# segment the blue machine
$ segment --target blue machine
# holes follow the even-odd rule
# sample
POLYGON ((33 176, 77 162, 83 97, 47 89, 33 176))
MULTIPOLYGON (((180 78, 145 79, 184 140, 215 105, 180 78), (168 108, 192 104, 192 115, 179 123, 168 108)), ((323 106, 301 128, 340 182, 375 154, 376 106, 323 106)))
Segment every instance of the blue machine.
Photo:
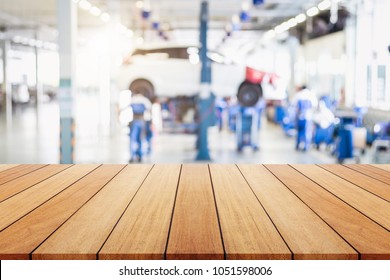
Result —
POLYGON ((313 139, 313 142, 316 146, 318 150, 320 148, 318 147, 322 144, 320 143, 324 143, 328 146, 334 143, 333 137, 335 128, 335 125, 333 124, 326 128, 323 128, 317 124, 315 126, 315 131, 313 139))
POLYGON ((284 115, 282 122, 282 127, 285 134, 290 137, 295 135, 296 133, 296 108, 293 106, 289 106, 285 108, 284 107, 284 111, 283 115, 284 115))
POLYGON ((311 110, 312 106, 312 104, 310 100, 299 100, 297 104, 298 109, 297 124, 297 133, 296 150, 300 149, 302 142, 303 144, 303 150, 305 151, 310 147, 312 139, 313 133, 313 124, 312 120, 307 118, 308 109, 309 110, 311 110))
POLYGON ((247 107, 239 106, 238 111, 236 117, 236 125, 237 147, 237 151, 241 152, 245 146, 250 146, 256 152, 259 148, 259 130, 261 126, 261 115, 264 108, 264 103, 261 99, 255 106, 251 107, 247 107))
POLYGON ((343 163, 345 159, 352 158, 354 157, 353 150, 353 130, 355 126, 356 122, 356 116, 339 116, 340 122, 337 129, 336 148, 335 153, 339 163, 343 163))

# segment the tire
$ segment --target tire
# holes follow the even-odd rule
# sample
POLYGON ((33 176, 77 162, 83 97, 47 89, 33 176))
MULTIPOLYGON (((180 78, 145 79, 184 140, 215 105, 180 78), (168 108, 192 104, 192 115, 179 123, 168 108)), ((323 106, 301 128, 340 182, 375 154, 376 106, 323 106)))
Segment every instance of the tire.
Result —
POLYGON ((148 81, 143 79, 140 79, 133 81, 130 86, 129 89, 132 93, 139 93, 143 95, 147 98, 152 102, 154 102, 156 98, 153 85, 148 81))
POLYGON ((262 96, 262 89, 260 85, 244 82, 239 88, 237 96, 237 98, 240 104, 245 107, 251 107, 255 105, 259 100, 262 96))

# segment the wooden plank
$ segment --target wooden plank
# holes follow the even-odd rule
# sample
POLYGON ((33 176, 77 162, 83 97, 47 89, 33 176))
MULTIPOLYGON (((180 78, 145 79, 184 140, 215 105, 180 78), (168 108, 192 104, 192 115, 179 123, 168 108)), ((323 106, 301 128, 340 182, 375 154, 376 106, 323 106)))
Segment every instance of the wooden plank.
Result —
POLYGON ((372 194, 337 176, 317 166, 311 165, 293 165, 292 167, 308 177, 353 207, 381 225, 388 230, 390 230, 390 204, 386 201, 372 194))
POLYGON ((55 232, 39 247, 32 253, 32 259, 54 259, 58 260, 65 259, 96 259, 98 252, 128 205, 139 188, 152 167, 152 165, 128 165, 117 175, 96 195, 55 232))
POLYGON ((103 165, 93 171, 56 196, 21 219, 0 233, 0 259, 29 259, 31 252, 36 248, 53 232, 81 207, 94 195, 106 185, 125 165, 103 165))
POLYGON ((44 167, 46 165, 42 164, 22 164, 24 165, 19 165, 15 167, 14 168, 8 169, 0 173, 0 185, 4 184, 10 181, 29 173, 44 167))
POLYGON ((355 170, 373 178, 383 182, 389 185, 390 185, 390 172, 374 167, 369 165, 361 164, 350 164, 346 165, 343 165, 351 169, 355 170))
POLYGON ((224 253, 218 221, 213 192, 210 177, 209 170, 207 165, 191 164, 183 165, 182 169, 175 206, 166 254, 166 259, 204 259, 208 260, 215 259, 224 259, 224 253))
POLYGON ((52 176, 70 167, 72 165, 49 165, 30 173, 29 173, 11 181, 4 184, 0 187, 0 202, 1 202, 10 197, 22 191, 27 189, 32 186, 43 181, 52 176))
POLYGON ((390 172, 390 164, 373 164, 370 166, 373 166, 377 168, 379 168, 388 172, 390 172))
POLYGON ((0 172, 4 171, 5 170, 13 168, 19 165, 17 164, 0 164, 0 172))
POLYGON ((180 173, 181 165, 157 165, 153 169, 136 195, 121 219, 104 245, 99 253, 98 259, 164 259, 164 255, 168 238, 170 224, 180 173))
POLYGON ((238 169, 236 165, 210 165, 210 169, 216 202, 225 250, 227 259, 291 259, 292 255, 289 249, 248 185, 238 169))
POLYGON ((354 170, 341 165, 329 164, 331 165, 319 165, 319 166, 332 173, 360 187, 390 202, 390 186, 380 181, 361 173, 354 170))
POLYGON ((98 165, 76 165, 78 166, 73 166, 58 174, 24 191, 0 203, 0 231, 22 217, 59 193, 90 172, 98 167, 98 165))
POLYGON ((296 195, 325 221, 361 254, 361 259, 390 259, 390 232, 386 230, 358 211, 351 207, 329 192, 318 185, 308 178, 287 165, 266 165, 266 167, 296 195))
POLYGON ((288 189, 272 174, 263 166, 258 165, 238 165, 240 170, 285 241, 293 253, 293 259, 358 259, 358 253, 347 243, 330 227, 288 189))

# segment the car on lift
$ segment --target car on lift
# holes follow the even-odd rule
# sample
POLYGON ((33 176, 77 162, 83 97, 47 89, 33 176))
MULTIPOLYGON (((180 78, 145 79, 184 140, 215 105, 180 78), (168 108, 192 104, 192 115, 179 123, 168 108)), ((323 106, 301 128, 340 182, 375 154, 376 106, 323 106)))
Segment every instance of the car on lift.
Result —
MULTIPOLYGON (((128 89, 132 92, 140 92, 151 100, 161 97, 193 96, 199 93, 200 87, 200 79, 201 65, 199 55, 199 48, 194 46, 167 46, 163 47, 137 48, 132 54, 125 58, 117 77, 118 85, 121 91, 128 89)), ((229 97, 237 95, 238 100, 245 106, 250 106, 255 104, 262 96, 266 99, 274 99, 279 100, 285 98, 285 90, 279 90, 275 87, 271 88, 267 86, 264 72, 260 71, 261 79, 256 78, 256 70, 235 62, 228 57, 214 51, 208 51, 208 57, 212 64, 212 76, 211 91, 218 97, 229 97)))

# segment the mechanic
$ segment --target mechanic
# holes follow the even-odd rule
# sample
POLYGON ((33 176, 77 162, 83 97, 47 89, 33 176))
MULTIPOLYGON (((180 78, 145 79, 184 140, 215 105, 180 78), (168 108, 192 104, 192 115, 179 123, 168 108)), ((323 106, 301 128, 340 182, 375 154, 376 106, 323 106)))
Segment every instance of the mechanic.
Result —
POLYGON ((133 115, 133 120, 129 123, 130 131, 130 151, 131 157, 129 163, 137 162, 141 162, 143 153, 142 150, 142 145, 143 137, 146 132, 146 122, 145 118, 147 114, 151 115, 150 114, 152 104, 146 97, 139 93, 135 93, 132 97, 130 105, 133 115))
POLYGON ((297 135, 296 150, 301 149, 303 142, 303 151, 307 151, 311 143, 313 131, 313 112, 317 107, 318 101, 314 93, 307 88, 306 85, 303 85, 293 98, 292 103, 295 107, 297 111, 297 135))

